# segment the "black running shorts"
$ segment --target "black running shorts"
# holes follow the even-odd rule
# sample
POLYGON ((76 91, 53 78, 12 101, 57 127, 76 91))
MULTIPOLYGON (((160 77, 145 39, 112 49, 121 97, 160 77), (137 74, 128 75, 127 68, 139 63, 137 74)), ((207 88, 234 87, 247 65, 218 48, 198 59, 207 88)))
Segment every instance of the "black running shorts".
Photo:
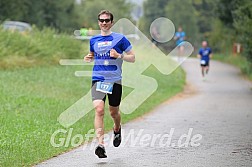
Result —
POLYGON ((92 98, 93 102, 95 100, 103 100, 105 103, 106 98, 106 94, 108 97, 110 107, 111 106, 116 107, 120 105, 122 93, 122 88, 121 81, 120 81, 116 83, 114 83, 113 87, 112 94, 108 94, 98 91, 96 91, 96 89, 97 81, 92 81, 92 91, 91 89, 92 94, 92 98))
POLYGON ((209 67, 209 61, 206 61, 205 64, 200 64, 201 67, 209 67))

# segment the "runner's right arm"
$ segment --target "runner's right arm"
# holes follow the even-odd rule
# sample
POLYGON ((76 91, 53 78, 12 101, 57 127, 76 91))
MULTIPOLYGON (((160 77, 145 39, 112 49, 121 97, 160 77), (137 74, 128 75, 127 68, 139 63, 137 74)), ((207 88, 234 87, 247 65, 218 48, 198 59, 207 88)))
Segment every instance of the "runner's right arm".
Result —
POLYGON ((85 56, 84 59, 85 62, 92 62, 94 58, 94 52, 91 52, 85 56))

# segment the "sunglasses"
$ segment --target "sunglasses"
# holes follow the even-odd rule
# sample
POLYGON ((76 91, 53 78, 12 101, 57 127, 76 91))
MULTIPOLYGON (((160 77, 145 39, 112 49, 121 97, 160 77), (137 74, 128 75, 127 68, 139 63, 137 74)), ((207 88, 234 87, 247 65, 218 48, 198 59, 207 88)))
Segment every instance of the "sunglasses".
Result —
POLYGON ((111 21, 111 19, 99 19, 101 18, 97 19, 102 23, 105 21, 107 23, 111 21))

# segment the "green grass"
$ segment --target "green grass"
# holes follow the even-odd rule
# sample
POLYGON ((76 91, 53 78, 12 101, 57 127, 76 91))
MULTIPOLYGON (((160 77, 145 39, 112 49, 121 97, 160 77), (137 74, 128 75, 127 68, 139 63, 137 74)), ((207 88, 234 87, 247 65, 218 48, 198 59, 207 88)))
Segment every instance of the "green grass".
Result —
MULTIPOLYGON (((69 67, 56 65, 52 66, 2 70, 0 72, 0 76, 1 80, 0 85, 0 121, 1 125, 0 138, 0 166, 29 166, 37 163, 54 156, 64 151, 71 149, 71 146, 55 148, 50 143, 51 136, 56 130, 64 128, 57 122, 58 116, 67 108, 81 97, 84 96, 90 87, 90 82, 91 78, 79 78, 74 76, 74 71, 84 69, 79 66, 69 67)), ((159 104, 182 90, 185 80, 185 74, 180 68, 168 76, 162 75, 152 65, 144 74, 154 77, 158 82, 159 86, 156 92, 150 97, 136 111, 131 114, 123 115, 123 123, 133 119, 149 111, 159 104)), ((89 129, 93 129, 94 112, 91 112, 72 126, 73 132, 72 137, 76 134, 85 134, 89 129)), ((106 130, 110 130, 113 124, 107 110, 106 112, 105 121, 106 130)), ((126 96, 132 89, 124 87, 124 96, 126 96)), ((61 137, 66 138, 66 134, 57 135, 56 142, 61 137)))
POLYGON ((56 30, 48 28, 45 28, 40 31, 34 26, 32 32, 25 35, 18 32, 14 32, 3 30, 0 26, 0 69, 8 69, 16 67, 30 67, 40 65, 57 64, 60 58, 74 58, 78 57, 82 54, 83 50, 87 50, 87 43, 83 42, 79 40, 76 40, 67 34, 58 34, 56 30))
POLYGON ((217 60, 234 65, 241 69, 242 73, 250 80, 252 81, 252 63, 250 63, 250 62, 246 60, 246 58, 241 55, 236 55, 228 54, 230 55, 222 54, 214 54, 214 55, 213 59, 217 60))

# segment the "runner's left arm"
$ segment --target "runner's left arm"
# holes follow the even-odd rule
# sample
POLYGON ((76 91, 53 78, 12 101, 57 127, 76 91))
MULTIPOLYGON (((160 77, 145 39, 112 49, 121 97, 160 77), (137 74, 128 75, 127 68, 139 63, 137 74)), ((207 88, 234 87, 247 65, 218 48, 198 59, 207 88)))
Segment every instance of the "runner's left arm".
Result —
POLYGON ((125 53, 127 54, 119 54, 115 49, 111 49, 110 54, 110 56, 116 58, 120 58, 125 61, 134 63, 135 61, 135 55, 133 51, 131 50, 127 52, 125 53))
POLYGON ((133 51, 131 50, 127 52, 126 51, 126 55, 125 53, 121 58, 125 61, 134 63, 135 61, 135 55, 133 51))
POLYGON ((213 54, 211 49, 210 47, 210 51, 209 58, 212 58, 213 56, 213 54))

